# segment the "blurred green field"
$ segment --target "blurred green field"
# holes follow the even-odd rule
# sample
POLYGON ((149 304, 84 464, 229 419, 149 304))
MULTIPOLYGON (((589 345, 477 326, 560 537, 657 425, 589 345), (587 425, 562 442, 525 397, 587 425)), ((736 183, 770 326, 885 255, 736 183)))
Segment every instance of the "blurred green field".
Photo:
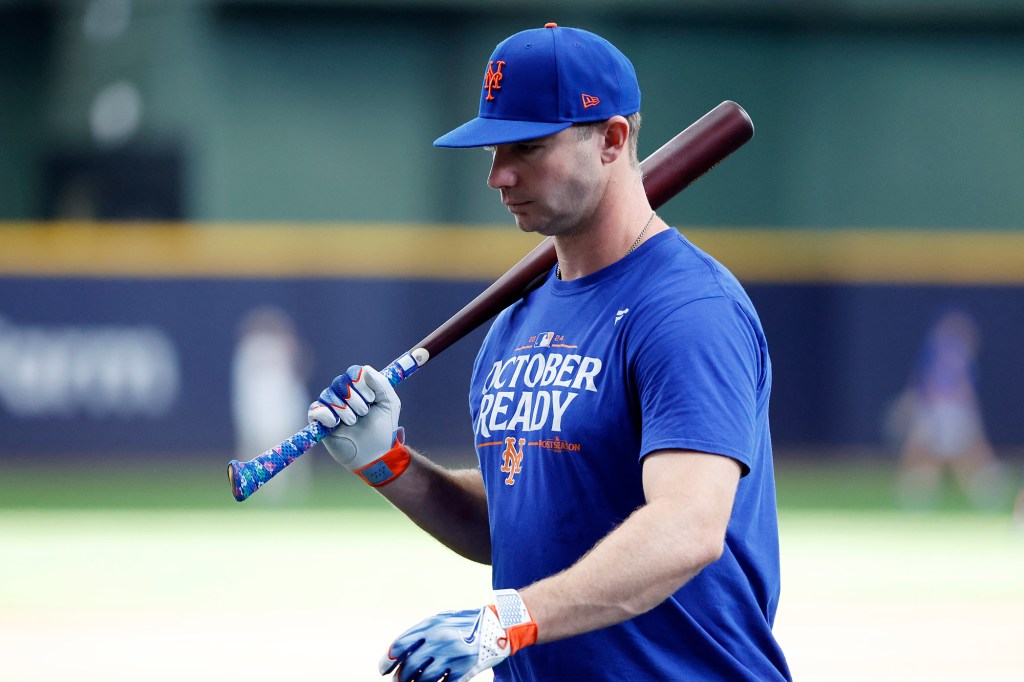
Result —
MULTIPOLYGON (((230 495, 225 472, 227 459, 222 456, 184 460, 179 466, 166 466, 167 457, 156 456, 131 464, 70 467, 65 463, 57 465, 35 464, 9 467, 0 479, 0 508, 151 509, 211 509, 292 508, 296 509, 361 508, 387 508, 386 503, 370 489, 343 471, 320 450, 310 453, 292 467, 305 467, 304 485, 296 486, 289 475, 273 479, 267 487, 242 504, 236 503, 230 495)), ((834 457, 819 462, 806 458, 776 461, 778 503, 781 509, 894 510, 898 508, 894 484, 894 465, 892 460, 834 457)), ((946 482, 936 510, 944 512, 970 511, 965 495, 950 481, 946 482)), ((1014 463, 1011 473, 1021 467, 1014 463)))
MULTIPOLYGON (((53 472, 23 469, 4 475, 0 488, 0 679, 15 682, 79 680, 374 680, 376 660, 394 635, 424 616, 442 609, 474 607, 489 595, 488 568, 461 560, 421 533, 368 489, 324 467, 303 500, 257 496, 242 505, 231 500, 219 461, 207 475, 201 467, 180 472, 174 481, 136 469, 56 478, 53 472)), ((893 501, 890 470, 802 466, 778 468, 784 587, 776 628, 797 680, 1006 681, 1024 678, 1024 654, 1020 646, 1024 615, 1024 530, 1013 526, 1009 512, 971 513, 951 493, 940 512, 900 513, 893 501)))

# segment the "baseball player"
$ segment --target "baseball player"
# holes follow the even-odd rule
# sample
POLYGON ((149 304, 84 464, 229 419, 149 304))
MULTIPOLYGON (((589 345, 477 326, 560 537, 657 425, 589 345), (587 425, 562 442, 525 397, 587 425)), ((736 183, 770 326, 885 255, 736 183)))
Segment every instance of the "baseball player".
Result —
POLYGON ((951 309, 943 312, 929 331, 915 365, 910 384, 903 393, 899 406, 905 420, 899 470, 900 501, 911 509, 932 507, 937 504, 941 495, 942 475, 947 468, 953 472, 973 505, 981 509, 1002 507, 1011 495, 1006 469, 996 457, 985 430, 977 388, 977 356, 980 337, 976 323, 965 311, 951 309))
POLYGON ((484 606, 430 616, 393 640, 379 667, 401 681, 467 680, 493 666, 495 680, 787 680, 791 675, 772 630, 780 589, 778 536, 768 407, 772 376, 766 341, 757 314, 739 283, 725 268, 660 219, 647 201, 637 159, 640 92, 633 66, 618 49, 594 33, 548 24, 501 41, 486 63, 478 117, 434 141, 440 147, 487 147, 494 155, 488 181, 522 230, 554 237, 558 262, 541 286, 497 316, 476 358, 469 394, 479 468, 447 471, 409 448, 399 425, 400 401, 386 379, 370 366, 352 366, 310 406, 309 417, 336 429, 324 442, 334 457, 377 489, 419 525, 461 555, 492 566, 494 601, 484 606))

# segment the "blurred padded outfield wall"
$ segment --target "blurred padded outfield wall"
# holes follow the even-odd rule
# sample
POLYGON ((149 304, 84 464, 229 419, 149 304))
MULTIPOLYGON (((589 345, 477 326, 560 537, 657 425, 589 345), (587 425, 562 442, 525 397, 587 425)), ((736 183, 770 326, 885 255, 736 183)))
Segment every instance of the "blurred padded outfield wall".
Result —
MULTIPOLYGON (((642 157, 725 98, 742 103, 757 125, 756 139, 660 212, 741 276, 762 315, 775 363, 773 430, 779 449, 879 445, 886 404, 903 388, 926 328, 944 307, 955 304, 973 314, 983 337, 979 381, 991 435, 1001 449, 1024 447, 1024 363, 1018 355, 1024 324, 1024 80, 1024 6, 995 0, 872 2, 614 2, 610 0, 506 5, 460 1, 320 2, 120 0, 22 2, 0 2, 0 392, 0 454, 223 452, 232 449, 230 367, 240 322, 251 308, 272 303, 292 314, 309 349, 309 396, 352 361, 386 364, 461 306, 536 242, 517 233, 485 182, 487 153, 433 149, 429 142, 475 113, 480 72, 493 45, 512 32, 552 21, 596 30, 620 46, 637 66, 644 95, 642 157), (65 400, 66 409, 55 415, 47 407, 65 400)), ((401 391, 411 409, 403 420, 418 444, 439 453, 464 453, 470 441, 465 389, 478 334, 445 354, 401 391), (442 416, 433 407, 443 399, 456 405, 442 416)))

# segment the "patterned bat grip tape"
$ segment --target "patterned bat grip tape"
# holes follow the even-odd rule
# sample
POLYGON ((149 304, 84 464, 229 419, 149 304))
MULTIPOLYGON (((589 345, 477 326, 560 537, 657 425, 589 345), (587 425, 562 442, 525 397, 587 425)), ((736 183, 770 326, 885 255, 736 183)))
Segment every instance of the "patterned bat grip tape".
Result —
MULTIPOLYGON (((289 439, 247 462, 230 461, 227 471, 234 498, 238 501, 244 501, 274 476, 315 445, 320 442, 332 431, 318 422, 312 422, 289 439)), ((394 388, 416 371, 427 358, 427 354, 421 355, 422 362, 418 362, 410 351, 404 354, 383 369, 382 373, 394 388)))
POLYGON ((233 495, 237 501, 244 501, 273 477, 329 434, 331 431, 318 422, 313 422, 287 440, 265 452, 252 460, 245 462, 233 460, 229 463, 229 478, 231 479, 233 495))
POLYGON ((422 365, 414 359, 412 352, 407 352, 392 362, 381 371, 392 387, 396 387, 403 381, 416 371, 422 365))

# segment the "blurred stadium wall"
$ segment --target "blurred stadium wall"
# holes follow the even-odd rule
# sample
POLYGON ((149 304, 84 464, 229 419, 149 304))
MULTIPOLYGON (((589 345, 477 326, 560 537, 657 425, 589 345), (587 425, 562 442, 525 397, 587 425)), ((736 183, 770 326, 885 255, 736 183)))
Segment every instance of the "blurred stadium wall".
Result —
MULTIPOLYGON (((635 61, 644 93, 643 157, 723 99, 746 107, 759 130, 753 142, 661 210, 664 217, 738 272, 761 311, 775 362, 774 434, 780 449, 881 445, 886 406, 905 384, 925 330, 942 309, 954 304, 973 314, 983 337, 978 382, 992 438, 1001 449, 1024 447, 1024 366, 1017 351, 1024 326, 1024 117, 1024 5, 996 0, 871 2, 619 1, 565 2, 557 12, 540 2, 498 3, 391 1, 94 0, 39 2, 0 1, 0 440, 0 454, 220 453, 232 449, 230 372, 241 320, 253 308, 270 303, 291 314, 309 351, 305 376, 311 395, 351 361, 385 364, 447 317, 530 247, 484 185, 488 154, 433 149, 430 141, 473 114, 485 55, 507 34, 551 21, 593 29, 619 45, 635 61)), ((469 440, 465 393, 474 339, 441 355, 428 380, 412 380, 402 393, 410 405, 453 401, 453 411, 410 410, 405 421, 420 444, 440 453, 464 452, 469 440)))

